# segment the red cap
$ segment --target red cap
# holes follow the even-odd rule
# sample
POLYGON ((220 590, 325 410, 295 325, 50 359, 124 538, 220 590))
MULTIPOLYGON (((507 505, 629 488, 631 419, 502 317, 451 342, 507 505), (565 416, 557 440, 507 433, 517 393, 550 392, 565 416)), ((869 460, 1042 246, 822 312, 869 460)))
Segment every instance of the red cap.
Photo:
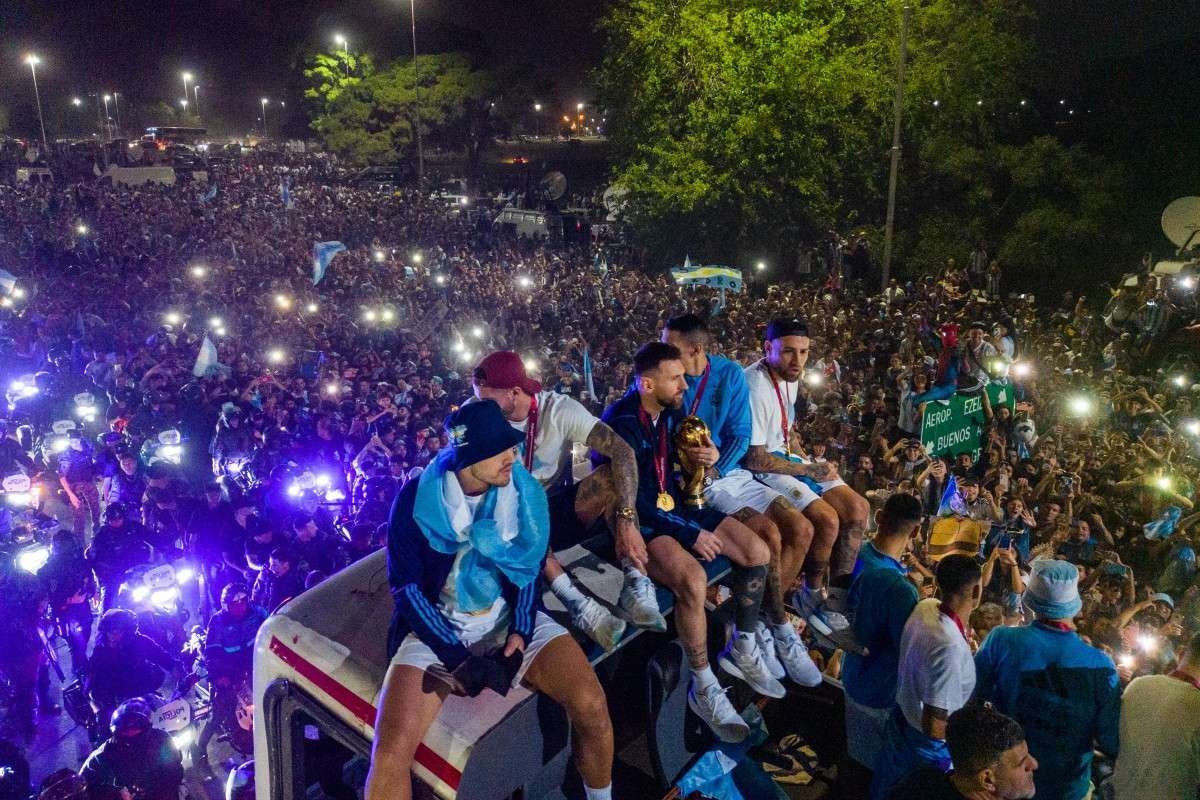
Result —
POLYGON ((475 380, 479 385, 499 389, 519 388, 529 395, 534 395, 542 390, 541 384, 527 376, 523 361, 517 353, 510 351, 498 351, 488 354, 475 368, 475 380))

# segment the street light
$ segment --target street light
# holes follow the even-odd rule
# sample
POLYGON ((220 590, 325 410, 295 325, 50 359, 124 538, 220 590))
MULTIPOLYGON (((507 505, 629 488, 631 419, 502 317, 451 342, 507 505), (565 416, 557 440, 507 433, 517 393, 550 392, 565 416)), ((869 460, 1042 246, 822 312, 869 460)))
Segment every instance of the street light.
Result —
POLYGON ((418 179, 423 181, 424 168, 422 134, 421 134, 419 105, 420 101, 419 92, 419 70, 418 66, 415 12, 415 0, 410 0, 410 8, 414 77, 414 108, 416 113, 414 117, 418 159, 418 179))
POLYGON ((82 100, 78 97, 74 97, 71 104, 78 108, 82 105, 82 100))
MULTIPOLYGON (((198 120, 199 119, 200 113, 198 93, 200 87, 199 83, 192 86, 194 105, 194 113, 198 120)), ((118 128, 119 126, 119 111, 118 113, 118 128)))
POLYGON ((261 103, 262 111, 263 133, 266 137, 267 129, 267 121, 266 110, 269 102, 268 98, 264 97, 260 101, 261 103))
POLYGON ((584 110, 585 106, 584 102, 581 102, 577 103, 576 108, 577 112, 581 112, 584 110))
POLYGON ((113 100, 113 110, 117 135, 120 136, 121 132, 121 127, 119 111, 119 92, 112 92, 113 100))
POLYGON ((44 155, 48 163, 49 157, 49 149, 45 130, 39 91, 36 79, 36 65, 40 63, 40 59, 36 54, 30 53, 25 57, 25 63, 30 66, 37 108, 44 155))
POLYGON ((193 81, 193 74, 185 70, 181 75, 184 91, 184 99, 188 99, 188 83, 193 81))

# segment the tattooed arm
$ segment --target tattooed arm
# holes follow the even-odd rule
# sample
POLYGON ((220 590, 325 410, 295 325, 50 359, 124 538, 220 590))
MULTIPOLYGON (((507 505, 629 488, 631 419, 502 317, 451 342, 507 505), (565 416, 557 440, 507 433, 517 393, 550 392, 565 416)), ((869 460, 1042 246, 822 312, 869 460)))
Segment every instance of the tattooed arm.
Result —
POLYGON ((618 507, 635 508, 637 496, 638 470, 635 455, 632 447, 603 422, 597 420, 586 440, 586 445, 596 452, 608 458, 611 464, 613 486, 616 494, 615 499, 618 507))
POLYGON ((818 481, 828 481, 838 478, 836 467, 831 463, 812 463, 808 464, 796 462, 769 453, 764 445, 751 445, 743 462, 745 467, 752 472, 774 473, 799 477, 805 477, 818 481))

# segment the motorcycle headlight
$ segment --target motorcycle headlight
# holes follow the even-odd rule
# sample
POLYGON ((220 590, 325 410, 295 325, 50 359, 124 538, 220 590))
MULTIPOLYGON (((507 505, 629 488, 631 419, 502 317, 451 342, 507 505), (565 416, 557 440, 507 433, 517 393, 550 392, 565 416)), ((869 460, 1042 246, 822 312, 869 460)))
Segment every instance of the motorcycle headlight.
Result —
POLYGON ((294 482, 288 486, 287 491, 288 497, 296 498, 300 497, 304 491, 298 483, 294 482))
POLYGON ((181 457, 183 450, 182 445, 163 445, 160 450, 162 457, 175 463, 178 463, 181 457))
POLYGON ((190 567, 182 567, 175 571, 175 576, 178 583, 185 584, 191 582, 195 576, 194 570, 190 567))
POLYGON ((51 450, 56 453, 62 453, 68 448, 69 444, 67 437, 58 437, 51 441, 51 450))
POLYGON ((150 595, 150 589, 143 585, 141 585, 134 588, 131 593, 131 596, 134 601, 138 603, 144 602, 150 595))
POLYGON ((20 552, 16 557, 16 564, 22 570, 27 572, 36 574, 48 561, 50 554, 49 548, 45 546, 41 546, 20 552))
POLYGON ((330 476, 326 474, 321 474, 316 477, 316 486, 321 487, 327 487, 332 483, 330 476))
POLYGON ((177 588, 173 587, 153 591, 150 595, 150 600, 153 605, 157 607, 164 608, 170 607, 179 598, 179 592, 177 588))
POLYGON ((338 489, 330 489, 325 494, 325 498, 327 502, 340 502, 345 500, 345 493, 338 489))
POLYGON ((194 733, 192 729, 188 728, 172 736, 172 742, 175 748, 180 751, 186 750, 192 743, 194 739, 194 733))
POLYGON ((5 501, 12 506, 21 507, 25 507, 31 505, 34 501, 34 494, 31 492, 10 492, 5 494, 5 501))

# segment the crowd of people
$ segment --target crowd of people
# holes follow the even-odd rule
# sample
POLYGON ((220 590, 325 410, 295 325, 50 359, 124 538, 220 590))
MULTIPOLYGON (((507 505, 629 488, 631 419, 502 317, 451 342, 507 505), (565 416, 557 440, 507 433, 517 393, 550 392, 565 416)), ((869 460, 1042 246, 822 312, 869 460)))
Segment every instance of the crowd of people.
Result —
MULTIPOLYGON (((653 586, 672 590, 674 622, 693 676, 689 704, 720 740, 737 741, 749 733, 709 662, 768 698, 833 677, 845 683, 851 768, 843 770, 845 796, 1087 797, 1096 748, 1114 761, 1117 797, 1193 797, 1200 779, 1191 691, 1200 675, 1200 583, 1196 584, 1195 485, 1200 475, 1200 358, 1147 362, 1148 342, 1195 315, 1193 289, 1143 273, 1120 299, 1151 297, 1155 325, 1132 334, 1113 327, 1146 313, 1101 318, 1081 293, 1042 303, 1008 285, 982 244, 958 267, 871 292, 862 280, 867 256, 802 258, 801 269, 721 299, 633 263, 626 250, 511 239, 483 214, 414 191, 359 188, 320 158, 296 157, 269 165, 247 160, 211 170, 207 184, 0 187, 0 262, 15 278, 0 306, 0 366, 9 389, 0 474, 38 475, 48 508, 62 502, 66 524, 36 576, 15 568, 6 577, 0 666, 13 688, 7 726, 27 742, 39 713, 57 712, 41 622, 51 617, 112 736, 81 773, 93 786, 133 786, 126 770, 156 765, 168 784, 181 773, 135 702, 182 668, 117 602, 126 571, 145 562, 188 558, 202 575, 214 712, 193 760, 203 764, 210 738, 232 714, 257 627, 271 610, 355 560, 386 545, 396 609, 377 750, 366 796, 403 797, 412 753, 446 693, 529 683, 563 702, 579 735, 579 769, 590 799, 611 797, 612 734, 599 686, 567 630, 537 609, 543 585, 563 601, 578 632, 612 650, 629 626, 665 631, 653 586), (600 529, 610 530, 625 578, 617 615, 580 591, 552 553, 600 529), (922 414, 963 396, 983 399, 978 453, 922 442, 922 414), (732 562, 733 634, 729 642, 706 642, 704 565, 721 556, 732 562), (930 541, 933 527, 954 519, 974 552, 944 554, 930 541), (346 245, 314 285, 313 244, 328 240, 346 245), (696 511, 673 474, 697 476, 706 507, 696 511), (1180 703, 1164 708, 1153 683, 1168 680, 1180 703), (419 677, 436 666, 451 678, 434 692, 419 677), (918 793, 955 763, 942 795, 918 793), (578 484, 571 477, 585 452, 597 467, 578 484), (986 403, 992 386, 1008 387, 1016 403, 986 403), (996 733, 986 742, 973 733, 977 716, 996 733), (1172 717, 1172 741, 1148 719, 1172 717)), ((26 523, 5 516, 6 538, 26 523)))

